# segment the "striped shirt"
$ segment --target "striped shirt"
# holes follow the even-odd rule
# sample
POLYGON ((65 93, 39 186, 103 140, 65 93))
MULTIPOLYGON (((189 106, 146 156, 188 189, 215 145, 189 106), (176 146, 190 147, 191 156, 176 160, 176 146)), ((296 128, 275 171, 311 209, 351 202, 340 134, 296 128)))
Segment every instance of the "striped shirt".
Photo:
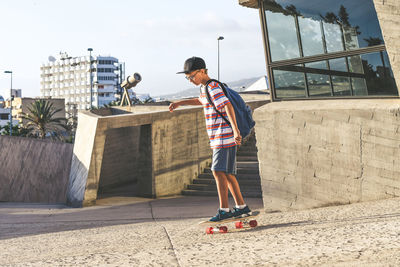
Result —
MULTIPOLYGON (((227 124, 215 110, 213 106, 208 101, 205 86, 201 86, 200 91, 200 95, 199 99, 203 106, 204 111, 207 130, 208 135, 210 140, 210 145, 212 149, 232 147, 236 145, 234 138, 233 131, 231 127, 227 124)), ((229 120, 225 110, 225 105, 231 102, 229 100, 225 95, 219 84, 215 82, 211 82, 208 86, 209 91, 211 100, 214 102, 215 106, 221 113, 224 116, 229 120)))

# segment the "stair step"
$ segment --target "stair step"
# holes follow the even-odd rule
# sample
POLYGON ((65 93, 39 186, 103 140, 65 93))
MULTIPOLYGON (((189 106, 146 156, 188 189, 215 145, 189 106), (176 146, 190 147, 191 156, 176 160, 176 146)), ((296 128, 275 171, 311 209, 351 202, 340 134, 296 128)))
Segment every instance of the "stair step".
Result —
MULTIPOLYGON (((187 189, 192 190, 211 191, 216 190, 217 188, 215 184, 191 184, 187 186, 187 189)), ((240 187, 242 192, 255 191, 261 191, 261 186, 259 185, 241 185, 240 187)))
MULTIPOLYGON (((249 185, 250 186, 258 186, 261 184, 260 180, 238 180, 240 187, 249 185)), ((215 185, 215 180, 214 178, 212 179, 195 179, 193 180, 193 184, 211 184, 215 185)))
MULTIPOLYGON (((259 168, 255 135, 253 134, 245 140, 243 145, 238 148, 237 157, 237 173, 236 177, 239 183, 243 197, 252 198, 258 198, 262 197, 261 181, 259 173, 259 168)), ((197 178, 193 180, 192 184, 188 185, 186 190, 181 191, 183 195, 200 196, 218 196, 215 179, 210 168, 205 168, 203 173, 199 174, 197 178)))
POLYGON ((258 160, 257 156, 245 156, 239 155, 241 156, 237 156, 237 163, 242 162, 250 161, 253 162, 258 162, 258 160))
POLYGON ((239 161, 241 162, 237 162, 237 167, 240 168, 256 169, 260 168, 259 167, 258 161, 239 161))
POLYGON ((255 145, 244 145, 240 147, 237 150, 238 153, 245 151, 254 152, 258 151, 255 145))
MULTIPOLYGON (((218 196, 218 194, 216 190, 214 191, 207 191, 189 190, 183 190, 182 193, 183 195, 200 196, 218 196)), ((243 197, 248 198, 261 198, 262 196, 262 195, 261 191, 257 192, 242 192, 243 197)))
MULTIPOLYGON (((260 177, 258 173, 244 173, 246 174, 241 173, 237 175, 236 176, 236 177, 238 181, 247 180, 256 180, 256 181, 260 180, 260 177)), ((203 179, 214 179, 213 174, 211 173, 203 173, 199 175, 198 174, 198 178, 203 179)))
MULTIPOLYGON (((238 175, 243 174, 259 174, 258 163, 257 164, 257 168, 246 168, 238 167, 237 169, 237 173, 238 175)), ((204 173, 212 173, 211 169, 209 168, 205 168, 204 171, 204 173)))
MULTIPOLYGON (((237 164, 237 170, 242 169, 257 169, 259 168, 258 161, 238 161, 237 164)), ((205 168, 204 171, 211 172, 210 168, 205 168)))
POLYGON ((242 151, 238 151, 237 153, 237 157, 246 156, 250 156, 257 157, 257 151, 250 151, 244 150, 242 151))
POLYGON ((251 146, 256 147, 256 140, 249 140, 247 141, 246 141, 241 145, 238 147, 240 148, 248 146, 251 146))

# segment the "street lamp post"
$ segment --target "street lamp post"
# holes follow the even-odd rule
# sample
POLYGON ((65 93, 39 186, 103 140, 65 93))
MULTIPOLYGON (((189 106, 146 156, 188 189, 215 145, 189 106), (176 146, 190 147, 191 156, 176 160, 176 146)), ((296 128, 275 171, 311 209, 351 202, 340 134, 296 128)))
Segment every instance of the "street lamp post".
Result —
POLYGON ((10 120, 10 136, 12 136, 12 99, 13 101, 12 92, 12 71, 4 71, 4 73, 7 73, 11 75, 11 79, 10 92, 10 116, 9 114, 10 120))
POLYGON ((223 36, 219 36, 217 40, 218 42, 218 80, 220 80, 220 52, 219 52, 220 50, 219 41, 224 39, 224 38, 223 36))
POLYGON ((93 90, 92 77, 92 73, 91 62, 92 64, 91 56, 91 52, 94 50, 91 48, 86 49, 89 51, 89 64, 90 80, 90 109, 93 109, 92 102, 93 104, 93 90))

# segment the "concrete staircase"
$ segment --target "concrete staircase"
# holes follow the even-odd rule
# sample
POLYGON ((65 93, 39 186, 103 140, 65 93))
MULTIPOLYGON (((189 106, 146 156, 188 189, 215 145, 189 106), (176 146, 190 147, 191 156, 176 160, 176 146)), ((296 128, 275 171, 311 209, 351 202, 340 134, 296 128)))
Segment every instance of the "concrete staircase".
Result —
MULTIPOLYGON (((252 197, 257 198, 262 197, 261 184, 260 180, 258 162, 256 144, 254 131, 244 142, 242 146, 238 149, 237 156, 237 173, 236 177, 239 183, 243 197, 251 198, 252 197)), ((193 183, 187 186, 187 189, 182 191, 182 195, 209 196, 217 196, 216 183, 210 168, 206 168, 197 178, 193 180, 193 183)))

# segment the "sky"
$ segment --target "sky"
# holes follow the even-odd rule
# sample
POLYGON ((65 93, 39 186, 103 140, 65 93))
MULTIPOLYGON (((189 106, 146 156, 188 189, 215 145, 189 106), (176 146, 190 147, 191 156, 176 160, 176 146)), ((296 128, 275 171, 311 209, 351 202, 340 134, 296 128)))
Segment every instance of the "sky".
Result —
POLYGON ((88 55, 87 47, 93 48, 92 55, 113 56, 126 64, 126 75, 136 72, 141 74, 142 80, 134 89, 139 94, 148 93, 153 96, 173 93, 193 87, 182 75, 175 74, 183 69, 184 60, 195 55, 205 59, 211 77, 217 78, 218 48, 218 37, 223 36, 224 40, 220 41, 220 80, 226 82, 265 75, 266 71, 262 37, 258 10, 240 6, 237 0, 154 0, 150 1, 126 0, 16 0, 1 0, 0 5, 0 95, 9 95, 10 75, 3 72, 10 69, 13 73, 13 89, 22 89, 23 97, 40 96, 40 65, 48 61, 49 56, 56 56, 61 52, 67 52, 71 57, 88 55))

